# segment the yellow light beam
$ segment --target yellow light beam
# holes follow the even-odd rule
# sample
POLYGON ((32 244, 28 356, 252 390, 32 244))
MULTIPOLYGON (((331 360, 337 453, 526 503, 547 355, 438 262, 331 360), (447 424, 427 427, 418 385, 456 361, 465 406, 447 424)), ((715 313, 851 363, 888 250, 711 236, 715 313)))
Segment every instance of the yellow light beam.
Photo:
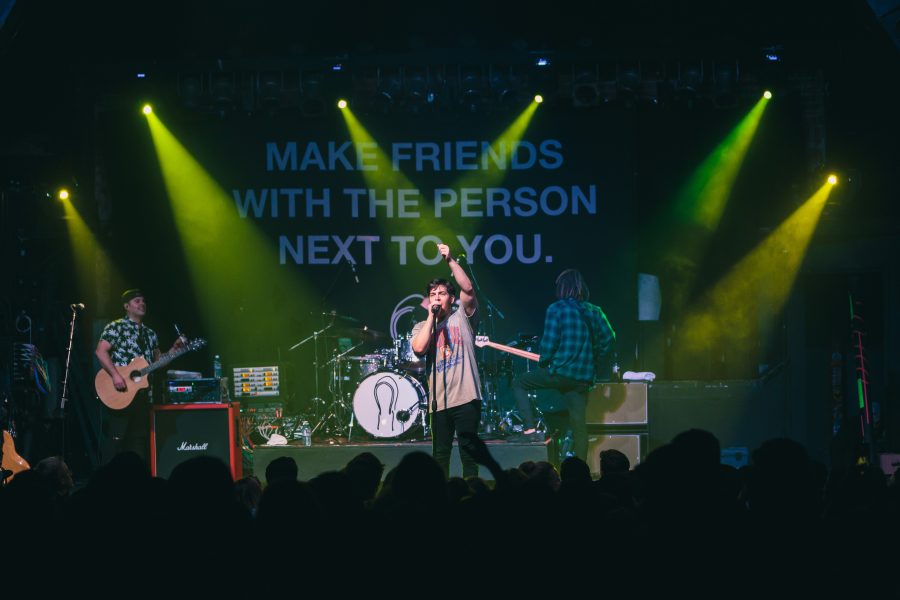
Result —
POLYGON ((149 113, 147 119, 183 249, 192 277, 194 286, 208 325, 219 338, 244 345, 264 335, 264 325, 277 332, 280 323, 287 319, 299 317, 308 306, 314 306, 313 295, 301 280, 285 272, 274 244, 251 223, 240 217, 232 199, 166 127, 155 114, 149 113))
POLYGON ((68 231, 76 275, 76 283, 80 292, 102 300, 107 295, 106 291, 110 278, 114 281, 122 281, 121 276, 108 255, 67 194, 65 199, 61 200, 64 211, 64 219, 68 231))
POLYGON ((539 105, 543 100, 537 101, 537 96, 535 101, 531 102, 503 132, 489 144, 485 144, 478 159, 480 170, 467 173, 453 185, 458 190, 469 188, 487 188, 499 185, 505 177, 509 169, 509 164, 533 117, 539 105))
POLYGON ((751 338, 757 327, 760 309, 774 315, 780 312, 790 294, 817 223, 833 186, 825 183, 774 231, 726 274, 702 299, 695 310, 689 311, 682 324, 687 349, 700 349, 709 345, 711 340, 726 339, 734 344, 751 338))
MULTIPOLYGON (((456 239, 454 235, 464 232, 461 219, 448 218, 443 214, 440 219, 435 217, 433 201, 415 193, 418 189, 399 168, 395 169, 391 159, 347 106, 341 112, 351 137, 359 150, 364 165, 362 172, 368 193, 358 201, 359 216, 366 219, 375 218, 384 232, 399 229, 413 233, 417 239, 431 234, 454 247, 456 239), (405 198, 419 200, 417 205, 409 204, 406 209, 399 208, 405 198), (392 209, 374 203, 389 200, 392 209)), ((392 243, 389 251, 396 251, 392 243)))

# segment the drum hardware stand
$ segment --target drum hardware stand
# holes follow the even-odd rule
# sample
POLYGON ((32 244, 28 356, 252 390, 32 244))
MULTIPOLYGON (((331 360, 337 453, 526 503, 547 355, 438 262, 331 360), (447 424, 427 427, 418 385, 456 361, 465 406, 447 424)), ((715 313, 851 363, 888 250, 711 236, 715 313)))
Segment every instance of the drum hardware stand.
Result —
MULTIPOLYGON (((500 419, 498 430, 507 435, 521 432, 524 428, 524 424, 517 407, 513 407, 504 414, 500 419)), ((535 428, 537 432, 546 433, 548 429, 542 410, 537 406, 536 399, 536 393, 529 391, 528 396, 530 400, 535 420, 535 428)))
POLYGON ((302 346, 311 340, 314 340, 314 375, 315 395, 312 400, 315 408, 315 414, 319 415, 319 408, 323 402, 320 396, 319 377, 319 338, 325 332, 334 326, 334 317, 331 322, 321 329, 313 332, 312 334, 290 347, 288 351, 292 351, 302 346))
POLYGON ((352 434, 353 420, 354 419, 352 404, 348 405, 345 400, 342 364, 344 357, 363 345, 366 342, 359 342, 341 353, 336 355, 325 364, 332 366, 332 373, 330 390, 332 394, 332 412, 321 419, 313 429, 313 433, 321 426, 325 426, 327 421, 332 421, 330 425, 337 433, 348 430, 348 442, 352 434), (350 414, 350 423, 344 427, 342 422, 344 415, 348 410, 350 414), (338 415, 340 409, 344 414, 338 415))

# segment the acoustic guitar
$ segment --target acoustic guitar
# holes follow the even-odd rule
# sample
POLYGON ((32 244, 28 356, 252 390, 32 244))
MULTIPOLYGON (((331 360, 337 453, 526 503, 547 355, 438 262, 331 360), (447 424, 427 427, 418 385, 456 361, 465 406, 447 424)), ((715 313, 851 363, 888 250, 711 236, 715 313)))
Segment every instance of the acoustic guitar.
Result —
POLYGON ((2 464, 0 464, 0 483, 9 483, 17 473, 30 469, 30 466, 27 461, 17 454, 13 438, 7 430, 2 430, 2 464))
POLYGON ((182 354, 201 348, 206 344, 206 340, 198 338, 180 347, 162 355, 151 364, 142 356, 134 358, 129 365, 114 367, 126 382, 126 390, 120 391, 116 389, 111 376, 102 368, 95 377, 95 390, 102 403, 111 409, 120 410, 130 405, 138 391, 149 387, 148 375, 152 372, 167 365, 182 354))

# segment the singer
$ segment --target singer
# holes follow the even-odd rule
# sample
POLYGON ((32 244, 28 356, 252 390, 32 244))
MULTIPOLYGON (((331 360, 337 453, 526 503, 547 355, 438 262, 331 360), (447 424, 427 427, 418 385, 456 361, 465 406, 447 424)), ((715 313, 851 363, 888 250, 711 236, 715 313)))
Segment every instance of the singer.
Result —
POLYGON ((433 455, 448 477, 453 438, 458 437, 463 477, 479 475, 474 453, 481 410, 481 386, 475 356, 474 334, 476 326, 478 304, 472 283, 462 267, 451 255, 449 246, 438 243, 438 248, 459 288, 459 308, 454 311, 457 289, 448 279, 436 278, 428 283, 426 289, 429 308, 428 317, 413 328, 411 346, 416 355, 427 355, 427 375, 433 447, 433 455))

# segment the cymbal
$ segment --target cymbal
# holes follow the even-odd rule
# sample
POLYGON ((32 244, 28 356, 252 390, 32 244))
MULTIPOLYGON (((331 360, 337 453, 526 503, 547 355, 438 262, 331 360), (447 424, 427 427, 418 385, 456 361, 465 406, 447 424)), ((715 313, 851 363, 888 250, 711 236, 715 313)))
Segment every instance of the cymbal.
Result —
POLYGON ((338 314, 334 311, 316 312, 314 311, 309 314, 317 316, 330 317, 335 320, 339 319, 345 321, 355 323, 360 323, 361 321, 356 318, 351 316, 338 314))
POLYGON ((357 328, 353 327, 341 328, 338 333, 346 336, 352 338, 369 341, 386 341, 391 339, 389 334, 369 328, 368 326, 365 326, 357 328))

